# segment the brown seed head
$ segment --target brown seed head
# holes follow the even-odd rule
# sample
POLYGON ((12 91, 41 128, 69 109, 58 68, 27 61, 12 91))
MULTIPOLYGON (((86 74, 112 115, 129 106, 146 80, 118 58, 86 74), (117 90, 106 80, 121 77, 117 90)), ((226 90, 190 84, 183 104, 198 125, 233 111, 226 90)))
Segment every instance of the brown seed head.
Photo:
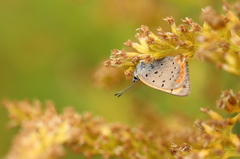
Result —
POLYGON ((214 10, 210 7, 205 7, 207 8, 203 9, 202 16, 201 16, 204 21, 208 23, 211 27, 212 29, 217 30, 225 27, 226 25, 226 21, 222 15, 217 14, 215 10, 214 10))
POLYGON ((173 17, 167 17, 162 20, 164 20, 168 22, 168 24, 172 25, 173 24, 176 22, 174 21, 173 17))
POLYGON ((150 31, 148 27, 144 25, 143 24, 139 30, 144 34, 142 35, 148 36, 150 32, 150 31))
POLYGON ((132 40, 129 40, 123 44, 127 47, 132 47, 132 42, 133 44, 132 40))
POLYGON ((188 32, 188 29, 184 26, 186 25, 180 24, 182 25, 179 25, 177 29, 181 32, 185 32, 184 33, 188 32))
POLYGON ((193 21, 192 20, 191 18, 186 17, 185 20, 182 20, 184 23, 190 26, 191 26, 193 21))

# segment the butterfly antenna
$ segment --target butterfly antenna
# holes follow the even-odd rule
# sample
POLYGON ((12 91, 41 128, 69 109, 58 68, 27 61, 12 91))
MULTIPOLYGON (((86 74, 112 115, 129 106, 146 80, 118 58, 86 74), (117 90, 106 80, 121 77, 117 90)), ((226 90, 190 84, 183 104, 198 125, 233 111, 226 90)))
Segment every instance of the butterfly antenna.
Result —
POLYGON ((139 79, 135 80, 137 79, 134 79, 132 84, 128 87, 121 91, 116 93, 115 96, 120 97, 122 95, 133 86, 139 81, 139 79))

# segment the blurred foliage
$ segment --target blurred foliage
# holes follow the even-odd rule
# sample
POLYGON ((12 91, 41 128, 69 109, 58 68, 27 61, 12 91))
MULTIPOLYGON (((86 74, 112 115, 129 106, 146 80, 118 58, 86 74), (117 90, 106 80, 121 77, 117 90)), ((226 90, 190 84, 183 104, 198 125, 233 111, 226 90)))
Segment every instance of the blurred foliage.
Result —
POLYGON ((154 110, 146 109, 142 111, 138 111, 138 115, 143 119, 140 126, 134 127, 130 127, 118 122, 107 122, 101 117, 97 116, 93 116, 89 113, 79 114, 74 111, 71 107, 66 107, 62 113, 57 113, 54 104, 48 101, 43 109, 42 103, 36 100, 31 102, 29 101, 3 101, 3 105, 8 111, 10 118, 8 125, 10 128, 20 126, 22 130, 15 136, 9 152, 6 156, 7 159, 56 159, 64 156, 66 147, 70 149, 75 153, 82 154, 87 158, 91 158, 99 154, 106 159, 114 157, 129 159, 138 159, 159 158, 168 159, 172 158, 179 159, 226 159, 230 157, 240 157, 240 140, 239 136, 232 132, 233 128, 240 119, 240 91, 235 95, 231 89, 222 93, 221 97, 217 103, 218 107, 230 113, 238 113, 233 118, 226 118, 208 108, 201 108, 201 111, 207 114, 212 118, 204 121, 200 120, 195 120, 195 127, 189 126, 187 118, 178 114, 171 114, 171 116, 162 118, 154 110))
MULTIPOLYGON (((107 59, 112 48, 122 48, 127 38, 134 37, 136 28, 142 25, 147 25, 151 30, 155 30, 160 26, 165 30, 170 30, 169 25, 162 19, 172 15, 178 24, 186 17, 192 18, 194 21, 199 22, 200 18, 201 9, 207 6, 211 6, 221 13, 221 8, 222 2, 213 0, 194 1, 186 0, 178 1, 172 0, 168 1, 150 0, 135 0, 131 1, 125 0, 120 1, 96 0, 89 1, 85 0, 9 0, 0 2, 0 98, 19 99, 38 99, 42 101, 52 99, 57 106, 57 112, 67 105, 74 105, 76 111, 89 111, 95 114, 102 116, 109 121, 117 121, 131 125, 139 125, 142 121, 139 117, 139 111, 145 111, 149 107, 157 112, 161 116, 165 117, 172 114, 177 114, 183 117, 189 121, 204 117, 199 111, 199 107, 213 107, 217 98, 222 90, 231 89, 235 91, 240 90, 240 85, 239 78, 217 69, 211 64, 198 62, 194 58, 189 61, 190 76, 192 85, 191 94, 185 98, 175 97, 147 87, 143 85, 139 84, 120 99, 115 98, 113 94, 128 85, 132 81, 123 82, 124 76, 116 76, 120 79, 113 83, 109 83, 109 88, 106 90, 97 87, 95 70, 107 59)), ((7 112, 0 106, 0 125, 2 129, 0 136, 0 157, 4 156, 8 152, 14 132, 10 130, 5 129, 7 121, 7 112)), ((70 155, 65 158, 74 158, 70 155)), ((74 157, 79 158, 79 156, 73 155, 74 157)))

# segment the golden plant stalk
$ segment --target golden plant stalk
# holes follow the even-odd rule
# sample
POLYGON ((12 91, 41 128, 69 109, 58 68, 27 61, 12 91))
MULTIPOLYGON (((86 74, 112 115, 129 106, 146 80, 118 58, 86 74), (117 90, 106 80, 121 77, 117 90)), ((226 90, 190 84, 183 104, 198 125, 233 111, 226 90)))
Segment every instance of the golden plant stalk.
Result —
MULTIPOLYGON (((20 130, 14 139, 10 150, 5 159, 54 159, 64 156, 66 147, 71 149, 76 153, 80 153, 87 157, 102 155, 104 158, 117 157, 125 159, 171 158, 182 159, 206 159, 221 158, 225 159, 236 156, 240 157, 240 140, 238 136, 232 133, 232 130, 237 121, 240 120, 240 92, 236 95, 230 90, 222 93, 221 99, 217 102, 217 106, 225 110, 230 113, 237 113, 234 117, 225 119, 217 113, 207 108, 201 108, 201 111, 208 114, 211 118, 205 121, 197 120, 194 127, 167 127, 149 130, 147 127, 132 127, 119 123, 110 123, 106 121, 101 117, 93 116, 89 113, 79 114, 71 108, 66 108, 62 114, 58 114, 53 103, 47 101, 45 111, 39 101, 12 101, 4 100, 3 105, 8 111, 10 119, 9 127, 20 126, 20 130)), ((158 117, 154 122, 161 125, 168 125, 168 121, 164 121, 158 117)), ((176 119, 176 125, 179 120, 176 119)), ((153 111, 151 115, 154 116, 153 111)))
POLYGON ((210 7, 203 8, 202 15, 203 25, 201 26, 189 18, 183 19, 183 24, 177 25, 172 17, 168 17, 164 19, 171 27, 172 32, 164 32, 161 27, 157 31, 157 35, 150 31, 148 27, 143 25, 138 29, 138 33, 136 35, 140 43, 133 42, 129 40, 124 44, 132 49, 129 51, 113 49, 109 60, 105 61, 105 65, 120 68, 125 70, 125 74, 127 77, 131 77, 137 64, 141 60, 148 62, 154 60, 160 59, 166 56, 172 56, 178 54, 182 54, 188 57, 191 57, 195 55, 200 59, 204 59, 209 60, 216 64, 220 68, 234 75, 240 76, 240 35, 240 28, 239 15, 238 15, 240 8, 240 1, 231 7, 225 2, 223 6, 225 12, 224 16, 217 13, 210 7))

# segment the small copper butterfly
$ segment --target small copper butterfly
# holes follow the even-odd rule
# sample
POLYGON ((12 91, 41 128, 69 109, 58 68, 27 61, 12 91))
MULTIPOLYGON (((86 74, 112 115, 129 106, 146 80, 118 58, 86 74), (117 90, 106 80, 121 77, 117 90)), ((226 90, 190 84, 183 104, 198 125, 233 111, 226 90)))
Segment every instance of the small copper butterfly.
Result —
POLYGON ((162 59, 152 61, 148 63, 144 63, 143 61, 140 61, 136 68, 134 72, 133 83, 132 85, 125 89, 115 94, 115 96, 119 97, 135 84, 137 82, 140 80, 145 84, 151 87, 162 91, 176 96, 187 96, 190 92, 190 82, 189 75, 188 64, 186 60, 186 57, 182 55, 178 55, 174 56, 169 56, 165 57, 162 59))

